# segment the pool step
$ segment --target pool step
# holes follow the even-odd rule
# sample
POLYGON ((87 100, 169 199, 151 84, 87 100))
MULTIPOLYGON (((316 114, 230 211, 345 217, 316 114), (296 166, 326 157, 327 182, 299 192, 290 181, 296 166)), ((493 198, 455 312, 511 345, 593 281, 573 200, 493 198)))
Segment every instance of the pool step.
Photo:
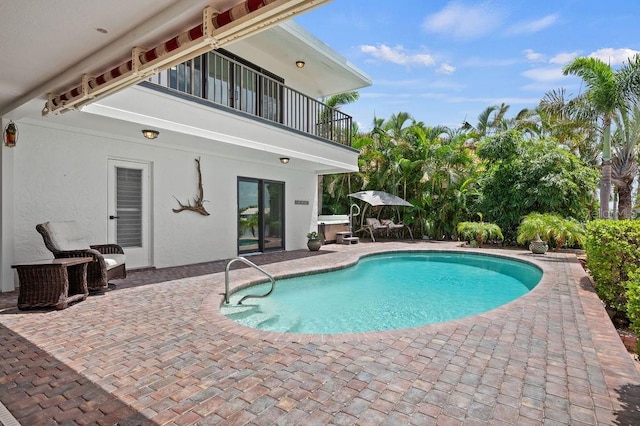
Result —
POLYGON ((339 244, 346 244, 344 245, 357 244, 359 241, 359 237, 354 237, 350 231, 342 231, 340 232, 336 232, 336 243, 339 244))
POLYGON ((299 324, 300 320, 296 319, 292 321, 288 321, 285 323, 283 323, 283 319, 279 316, 272 316, 263 321, 259 322, 256 327, 257 328, 268 331, 274 331, 289 332, 296 329, 294 328, 299 324))
POLYGON ((357 244, 359 241, 359 237, 355 236, 356 237, 352 236, 353 237, 344 237, 343 240, 343 244, 349 245, 352 244, 357 244))
POLYGON ((288 332, 296 329, 300 322, 299 318, 283 324, 283 319, 278 315, 272 315, 261 312, 258 305, 230 305, 221 306, 221 313, 231 319, 247 326, 268 331, 275 331, 288 332))
POLYGON ((253 314, 253 312, 257 307, 254 305, 248 305, 226 304, 221 305, 221 313, 226 316, 231 316, 237 318, 253 314))

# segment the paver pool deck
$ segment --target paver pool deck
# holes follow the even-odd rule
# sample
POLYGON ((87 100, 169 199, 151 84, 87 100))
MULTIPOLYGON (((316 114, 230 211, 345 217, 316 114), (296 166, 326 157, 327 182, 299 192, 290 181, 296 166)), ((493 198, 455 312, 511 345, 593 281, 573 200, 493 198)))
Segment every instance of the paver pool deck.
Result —
MULTIPOLYGON (((542 281, 533 291, 515 301, 484 314, 453 321, 409 329, 359 334, 311 335, 265 332, 241 326, 218 313, 224 287, 224 272, 174 279, 189 268, 131 272, 127 280, 115 281, 116 288, 61 310, 18 311, 14 293, 0 295, 0 401, 22 425, 57 424, 114 424, 335 425, 475 424, 510 425, 568 424, 575 425, 640 425, 640 376, 575 255, 568 253, 532 254, 522 250, 460 248, 457 243, 387 241, 346 246, 326 245, 317 253, 281 253, 270 259, 278 261, 263 266, 269 273, 280 276, 353 264, 361 255, 392 250, 451 250, 499 255, 530 261, 544 270, 542 281)), ((244 268, 231 271, 232 288, 260 279, 256 270, 244 268)), ((252 257, 257 263, 270 255, 252 257)))

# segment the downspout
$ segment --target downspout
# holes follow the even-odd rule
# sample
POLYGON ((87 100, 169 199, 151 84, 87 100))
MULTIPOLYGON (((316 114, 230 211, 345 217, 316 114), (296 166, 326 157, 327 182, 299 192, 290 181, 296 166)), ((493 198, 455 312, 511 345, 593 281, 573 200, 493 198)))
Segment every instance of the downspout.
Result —
MULTIPOLYGON (((182 0, 174 3, 161 12, 137 26, 113 43, 104 48, 99 50, 68 68, 66 70, 33 89, 29 92, 10 103, 7 107, 0 111, 0 117, 8 116, 8 114, 35 98, 42 96, 56 87, 69 83, 69 79, 76 79, 89 68, 97 66, 104 65, 105 59, 111 56, 117 57, 122 55, 130 50, 130 46, 136 42, 140 35, 157 29, 159 25, 164 25, 185 14, 191 14, 194 7, 199 7, 199 0, 182 0)), ((9 117, 17 120, 20 117, 9 117)))

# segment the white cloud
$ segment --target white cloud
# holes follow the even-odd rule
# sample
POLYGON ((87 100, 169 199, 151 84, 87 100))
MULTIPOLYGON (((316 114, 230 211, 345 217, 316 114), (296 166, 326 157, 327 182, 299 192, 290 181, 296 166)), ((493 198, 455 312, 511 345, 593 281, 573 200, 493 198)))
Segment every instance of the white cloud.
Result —
POLYGON ((535 33, 540 31, 554 24, 558 20, 559 16, 556 14, 551 14, 539 19, 531 21, 518 23, 509 28, 508 33, 515 34, 525 34, 535 33))
POLYGON ((549 62, 553 64, 558 64, 563 65, 570 62, 571 61, 575 58, 578 57, 579 53, 578 51, 573 51, 575 52, 565 52, 557 54, 553 57, 551 58, 549 62))
POLYGON ((554 81, 559 80, 563 78, 562 67, 548 67, 546 68, 537 68, 528 70, 523 72, 522 75, 535 81, 554 81))
POLYGON ((374 58, 393 63, 403 65, 410 65, 414 64, 428 67, 435 65, 435 61, 431 55, 424 53, 412 54, 408 54, 402 46, 390 47, 384 44, 377 45, 379 46, 365 45, 360 46, 360 50, 373 56, 374 58))
POLYGON ((427 16, 423 23, 423 28, 429 32, 441 34, 450 37, 467 40, 480 37, 489 33, 500 26, 504 16, 501 10, 490 7, 489 3, 485 2, 480 4, 466 4, 459 2, 451 2, 445 8, 434 14, 427 16))
POLYGON ((545 55, 541 53, 536 52, 531 49, 525 49, 523 52, 528 60, 531 61, 537 62, 544 61, 545 59, 545 55))
POLYGON ((437 72, 439 73, 446 74, 450 74, 454 73, 456 69, 455 67, 451 65, 446 63, 442 63, 438 69, 437 72))
POLYGON ((640 53, 640 51, 633 50, 628 48, 621 48, 617 49, 611 48, 604 48, 596 51, 590 54, 589 57, 597 58, 610 65, 620 65, 624 62, 636 55, 640 53))

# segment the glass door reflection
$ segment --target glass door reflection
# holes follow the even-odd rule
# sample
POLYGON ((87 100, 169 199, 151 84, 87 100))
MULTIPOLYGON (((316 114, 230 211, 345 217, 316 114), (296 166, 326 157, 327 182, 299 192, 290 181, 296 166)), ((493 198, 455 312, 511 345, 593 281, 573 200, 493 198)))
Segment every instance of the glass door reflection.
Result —
POLYGON ((245 254, 284 249, 284 183, 250 178, 238 178, 238 254, 245 254))

